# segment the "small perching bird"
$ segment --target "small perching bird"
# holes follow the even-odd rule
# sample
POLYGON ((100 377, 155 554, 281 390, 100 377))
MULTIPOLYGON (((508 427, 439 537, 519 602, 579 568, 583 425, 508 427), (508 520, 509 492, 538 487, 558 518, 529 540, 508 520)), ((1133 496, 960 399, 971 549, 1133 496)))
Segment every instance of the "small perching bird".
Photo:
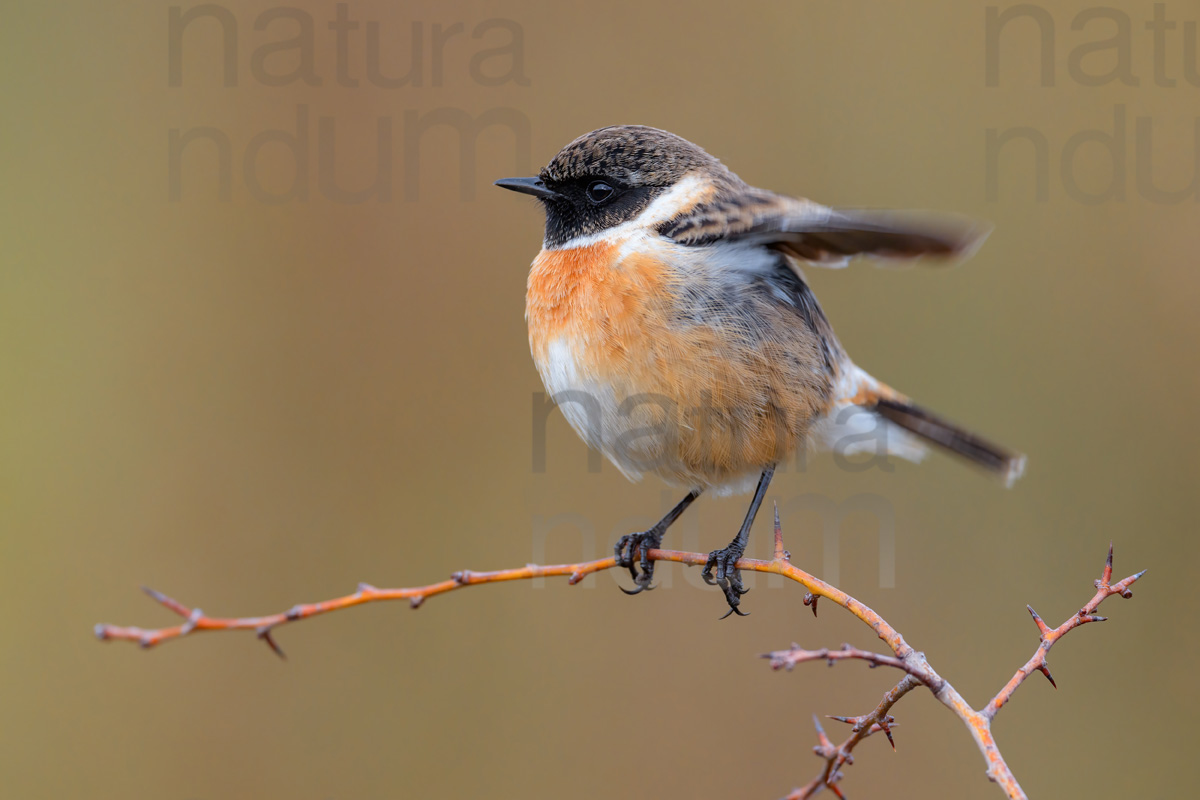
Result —
POLYGON ((704 491, 722 494, 755 491, 742 526, 729 546, 710 553, 703 578, 722 587, 732 614, 746 591, 735 566, 776 466, 807 445, 836 449, 845 454, 868 451, 919 461, 930 442, 986 469, 1010 485, 1022 472, 1024 459, 924 409, 857 367, 846 354, 800 271, 800 265, 841 266, 856 255, 893 260, 964 258, 980 244, 988 229, 953 218, 835 209, 749 186, 704 150, 673 134, 645 126, 613 126, 590 132, 565 146, 535 178, 502 179, 496 185, 539 198, 546 212, 545 240, 528 278, 526 312, 532 353, 543 382, 576 432, 634 481, 649 471, 689 493, 651 529, 621 537, 615 548, 618 563, 631 569, 636 593, 650 587, 654 565, 646 556, 681 513, 704 491), (640 550, 640 574, 633 561, 640 550))

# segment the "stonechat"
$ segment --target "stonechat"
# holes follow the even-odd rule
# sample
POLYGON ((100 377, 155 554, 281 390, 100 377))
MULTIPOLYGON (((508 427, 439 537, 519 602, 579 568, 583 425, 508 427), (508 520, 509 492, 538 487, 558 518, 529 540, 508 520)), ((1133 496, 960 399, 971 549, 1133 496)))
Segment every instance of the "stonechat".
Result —
POLYGON ((733 614, 746 590, 735 566, 777 465, 807 446, 847 453, 869 451, 920 461, 930 443, 983 468, 1010 485, 1022 472, 1025 459, 920 406, 856 366, 847 355, 801 272, 801 265, 841 266, 855 256, 894 260, 963 258, 981 244, 987 228, 956 219, 832 208, 749 186, 711 155, 685 139, 648 126, 612 126, 588 133, 567 144, 536 177, 496 180, 498 186, 539 198, 546 214, 544 242, 528 277, 526 311, 531 351, 542 381, 575 431, 634 481, 649 471, 689 493, 651 529, 621 537, 614 548, 618 564, 631 570, 634 594, 651 587, 654 565, 647 556, 671 525, 701 493, 754 493, 745 519, 731 544, 710 554, 702 577, 721 588, 733 614))

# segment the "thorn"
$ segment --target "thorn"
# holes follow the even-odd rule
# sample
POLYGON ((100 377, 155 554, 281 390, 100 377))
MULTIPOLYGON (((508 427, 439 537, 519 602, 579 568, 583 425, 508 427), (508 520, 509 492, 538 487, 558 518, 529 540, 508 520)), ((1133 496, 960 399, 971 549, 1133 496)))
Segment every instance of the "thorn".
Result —
POLYGON ((471 577, 471 572, 468 570, 463 570, 452 573, 450 577, 455 583, 462 585, 469 584, 471 577))
POLYGON ((572 586, 577 584, 584 579, 585 575, 581 571, 576 571, 571 574, 568 579, 568 585, 572 586))
POLYGON ((423 603, 426 598, 422 595, 416 595, 410 598, 410 608, 414 609, 418 609, 423 603))
POLYGON ((289 621, 295 621, 301 619, 304 615, 304 608, 298 604, 288 610, 285 614, 285 618, 289 621))
POLYGON ((1038 668, 1051 684, 1053 688, 1058 689, 1055 681, 1051 674, 1047 664, 1044 662, 1038 668))
POLYGON ((830 752, 833 748, 833 744, 826 734, 817 716, 813 714, 812 719, 817 732, 819 745, 813 749, 819 755, 824 758, 831 757, 830 752))
POLYGON ((375 593, 378 591, 377 587, 365 582, 359 582, 357 586, 357 592, 360 594, 370 594, 375 593))
POLYGON ((165 594, 146 586, 142 586, 141 590, 157 602, 165 605, 170 603, 170 599, 165 594))
POLYGON ((265 642, 277 656, 286 661, 286 655, 274 640, 271 633, 271 626, 262 626, 256 630, 257 637, 265 642))
POLYGON ((830 719, 841 722, 854 725, 856 722, 856 718, 843 716, 825 715, 830 719))
POLYGON ((777 501, 773 502, 774 510, 774 558, 778 560, 790 560, 790 554, 784 549, 778 505, 777 501))
POLYGON ((148 587, 142 586, 142 591, 152 598, 156 602, 162 605, 177 614, 186 618, 190 616, 191 610, 172 598, 162 593, 148 587))
POLYGON ((883 731, 893 750, 895 753, 896 748, 891 730, 887 727, 883 727, 883 731))
POLYGON ((1106 617, 1093 614, 1088 614, 1084 615, 1081 615, 1081 622, 1101 622, 1106 621, 1109 619, 1106 617))
POLYGON ((1039 630, 1040 635, 1043 639, 1045 635, 1050 632, 1050 628, 1046 624, 1033 608, 1027 604, 1027 608, 1039 630))
POLYGON ((817 617, 817 602, 819 597, 808 591, 805 596, 803 601, 805 606, 811 606, 814 617, 817 617))

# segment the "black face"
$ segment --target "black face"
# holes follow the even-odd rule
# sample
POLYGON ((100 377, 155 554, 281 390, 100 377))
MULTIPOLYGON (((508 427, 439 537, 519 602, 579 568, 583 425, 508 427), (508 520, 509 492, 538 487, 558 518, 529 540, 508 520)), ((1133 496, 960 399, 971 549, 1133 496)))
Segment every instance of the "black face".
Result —
POLYGON ((541 197, 546 213, 545 245, 549 247, 557 247, 577 237, 600 232, 635 218, 665 187, 631 186, 609 176, 584 176, 566 181, 544 181, 545 186, 553 191, 555 196, 541 197))
POLYGON ((556 248, 576 237, 597 233, 635 218, 658 196, 691 170, 699 168, 721 173, 726 172, 718 161, 690 142, 667 132, 642 126, 617 126, 590 132, 569 144, 534 178, 497 180, 499 186, 539 197, 547 213, 545 245, 556 248))

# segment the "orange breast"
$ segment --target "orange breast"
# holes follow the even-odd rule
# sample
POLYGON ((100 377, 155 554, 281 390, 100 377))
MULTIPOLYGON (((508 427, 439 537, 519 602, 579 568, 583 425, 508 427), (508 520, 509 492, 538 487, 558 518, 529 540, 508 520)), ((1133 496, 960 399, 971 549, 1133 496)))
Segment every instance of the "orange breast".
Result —
POLYGON ((629 366, 623 361, 638 344, 661 329, 662 322, 651 309, 661 310, 668 300, 663 294, 669 290, 669 269, 659 260, 642 256, 625 257, 618 262, 619 243, 600 243, 590 246, 566 250, 543 250, 534 261, 528 280, 526 314, 534 360, 545 362, 548 345, 559 338, 579 345, 577 351, 584 360, 580 367, 602 373, 629 366))
POLYGON ((576 408, 563 405, 564 413, 589 444, 600 449, 631 477, 650 470, 673 484, 718 487, 782 460, 800 446, 825 397, 814 366, 821 362, 814 336, 791 313, 764 300, 742 299, 738 305, 702 313, 688 307, 682 281, 700 279, 695 271, 685 273, 683 256, 661 257, 652 249, 620 256, 620 243, 599 243, 584 248, 541 252, 531 268, 527 291, 527 316, 532 354, 551 394, 574 388, 596 396, 605 415, 602 435, 585 429, 589 423, 576 408), (621 405, 631 398, 646 398, 632 406, 621 405))

